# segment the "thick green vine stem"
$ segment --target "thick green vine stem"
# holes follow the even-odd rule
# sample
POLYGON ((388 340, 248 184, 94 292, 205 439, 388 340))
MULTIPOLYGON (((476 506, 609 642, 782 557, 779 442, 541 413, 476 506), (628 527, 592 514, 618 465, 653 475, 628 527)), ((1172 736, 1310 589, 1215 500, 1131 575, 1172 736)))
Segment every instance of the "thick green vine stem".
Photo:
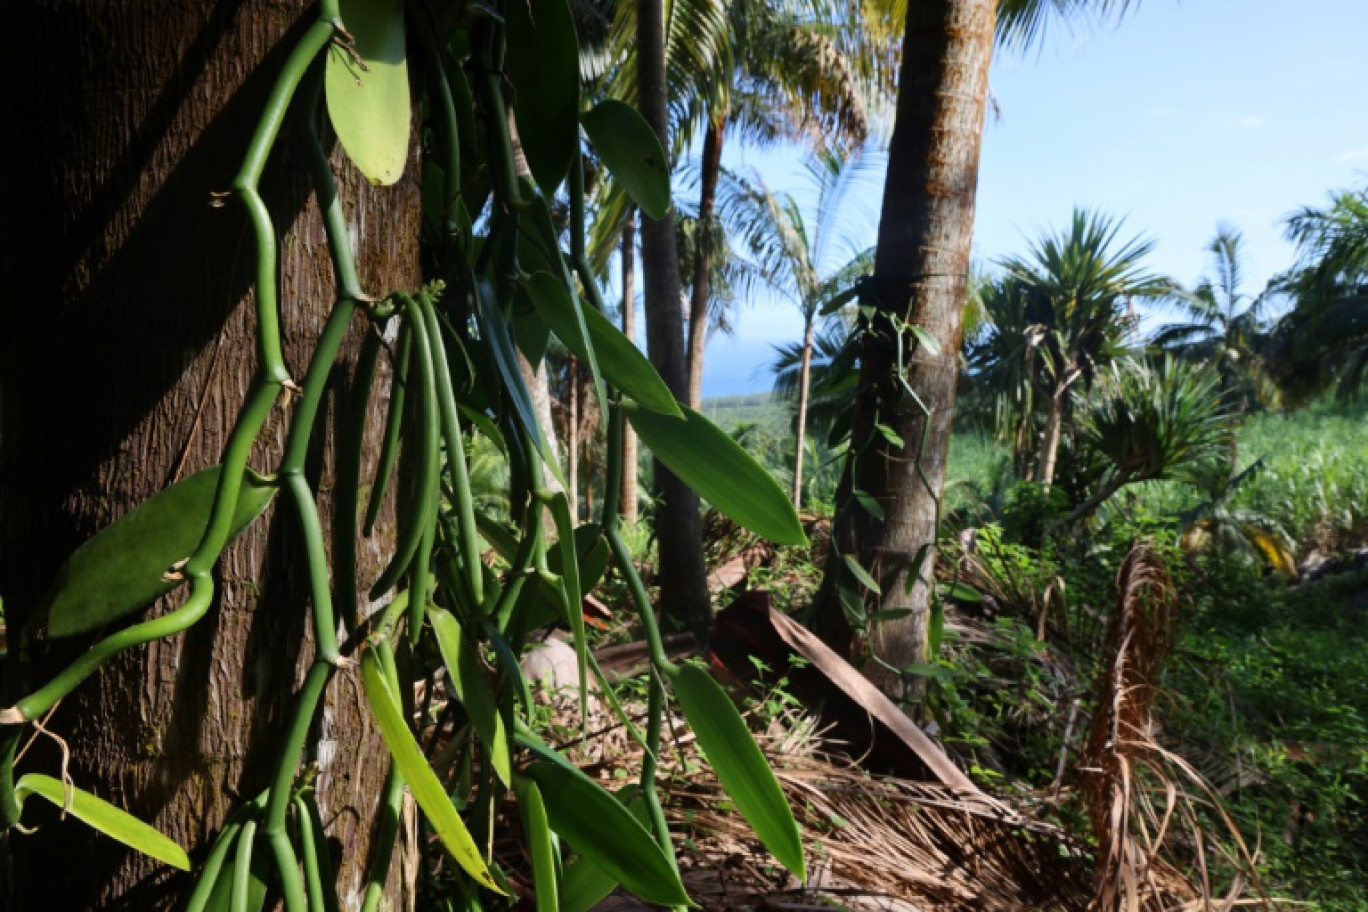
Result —
POLYGON ((451 480, 465 581, 467 588, 465 595, 473 606, 483 603, 483 580, 479 538, 475 523, 473 501, 463 435, 445 346, 442 340, 441 328, 432 299, 426 292, 420 292, 417 301, 425 323, 434 366, 442 435, 446 447, 447 465, 451 480))
POLYGON ((398 297, 404 308, 406 324, 413 335, 411 357, 415 360, 418 374, 417 405, 419 413, 417 458, 407 517, 400 529, 399 539, 392 561, 372 586, 370 596, 373 600, 391 589, 411 566, 436 507, 440 430, 434 366, 426 326, 417 304, 412 298, 401 293, 398 297))
POLYGON ((336 33, 336 27, 332 21, 320 19, 309 28, 286 60, 261 117, 233 186, 246 207, 257 245, 257 298, 259 358, 262 370, 268 382, 288 387, 291 382, 283 357, 278 312, 277 265, 278 253, 273 221, 258 187, 267 159, 281 128, 293 97, 311 64, 328 45, 336 33))

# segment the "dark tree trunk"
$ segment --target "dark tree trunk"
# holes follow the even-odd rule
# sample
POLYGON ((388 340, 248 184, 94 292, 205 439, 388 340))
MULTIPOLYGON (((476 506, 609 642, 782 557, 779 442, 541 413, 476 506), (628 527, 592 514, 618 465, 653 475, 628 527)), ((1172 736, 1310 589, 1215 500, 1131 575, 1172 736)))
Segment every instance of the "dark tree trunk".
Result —
POLYGON ((810 393, 811 356, 813 348, 814 330, 814 318, 809 316, 805 318, 803 345, 800 364, 798 409, 796 419, 796 446, 792 497, 795 508, 801 507, 803 484, 804 452, 806 441, 806 427, 810 393))
MULTIPOLYGON (((635 345, 636 339, 635 317, 636 237, 636 223, 634 211, 629 211, 623 226, 621 246, 622 312, 622 331, 635 345)), ((637 439, 633 429, 624 421, 622 448, 622 461, 621 516, 628 525, 635 524, 638 516, 638 456, 637 439)))
MULTIPOLYGON (((655 484, 660 501, 653 521, 660 554, 660 606, 664 614, 704 639, 712 621, 702 550, 698 496, 657 460, 654 467, 655 484)), ((648 350, 652 362, 673 394, 683 402, 688 396, 678 256, 671 209, 662 220, 654 220, 643 214, 641 226, 648 350)), ((638 88, 641 112, 656 133, 665 149, 669 148, 666 100, 665 26, 663 0, 638 0, 638 88)))
MULTIPOLYGON (((865 298, 884 315, 920 325, 941 349, 934 356, 905 332, 901 338, 882 317, 863 340, 860 394, 853 414, 852 443, 838 499, 833 555, 820 595, 818 624, 825 639, 849 652, 853 633, 840 604, 838 587, 858 587, 839 555, 852 554, 878 581, 883 594, 877 608, 911 610, 907 617, 878 625, 869 646, 885 661, 898 668, 925 660, 933 553, 928 551, 915 580, 909 581, 919 551, 933 546, 950 432, 961 337, 961 322, 971 245, 978 166, 995 20, 995 0, 928 0, 908 6, 897 103, 871 292, 865 298), (853 496, 857 489, 873 497, 885 515, 883 522, 866 511, 853 496), (890 426, 905 443, 899 447, 878 431, 879 424, 890 426), (929 418, 901 387, 905 380, 930 411, 929 418), (899 348, 906 368, 899 377, 899 348), (925 431, 925 448, 917 453, 925 431)), ((875 607, 872 593, 865 593, 866 608, 875 607)), ((883 681, 892 690, 897 681, 883 681)))
MULTIPOLYGON (((15 4, 9 26, 22 38, 0 62, 4 121, 24 141, 4 143, 0 275, 8 303, 0 345, 0 589, 13 644, 64 559, 79 543, 168 484, 218 461, 255 369, 252 241, 244 211, 235 201, 211 209, 211 193, 228 190, 279 65, 314 12, 301 1, 73 3, 50 1, 15 4)), ((72 781, 154 824, 189 850, 197 863, 229 810, 265 787, 303 670, 313 658, 303 551, 292 510, 275 507, 226 551, 216 572, 220 593, 208 616, 187 633, 121 654, 65 700, 47 727, 68 740, 72 781)), ((11 835, 18 909, 170 909, 192 882, 74 821, 40 815, 34 801, 24 821, 43 825, 35 835, 11 835)), ((376 804, 389 763, 351 667, 335 674, 304 762, 318 765, 317 789, 347 909, 359 903, 376 804)), ((300 380, 335 292, 319 212, 288 126, 268 167, 263 193, 281 228, 281 300, 286 362, 300 380)), ((412 171, 394 189, 374 190, 336 151, 333 157, 366 288, 374 293, 418 284, 419 187, 412 171)), ((308 466, 328 529, 334 426, 361 334, 357 323, 323 405, 308 466)), ((8 664, 4 706, 61 667, 90 642, 85 638, 32 646, 30 679, 15 681, 16 653, 8 664)), ((275 412, 250 462, 268 471, 277 463, 291 410, 275 412)), ((393 538, 391 512, 362 553, 361 583, 368 586, 393 538)), ((19 768, 58 776, 59 758, 42 738, 19 768)), ((401 882, 398 854, 389 891, 397 909, 412 905, 401 882)), ((151 611, 164 612, 184 594, 174 594, 151 611)), ((376 389, 388 384, 388 366, 382 366, 376 389)), ((367 434, 378 449, 379 420, 367 434)))
POLYGON ((711 292, 710 280, 715 258, 715 252, 712 244, 716 194, 720 173, 725 120, 724 114, 709 121, 705 134, 701 164, 697 246, 689 311, 688 340, 688 405, 695 410, 701 409, 703 371, 708 329, 708 305, 711 292))

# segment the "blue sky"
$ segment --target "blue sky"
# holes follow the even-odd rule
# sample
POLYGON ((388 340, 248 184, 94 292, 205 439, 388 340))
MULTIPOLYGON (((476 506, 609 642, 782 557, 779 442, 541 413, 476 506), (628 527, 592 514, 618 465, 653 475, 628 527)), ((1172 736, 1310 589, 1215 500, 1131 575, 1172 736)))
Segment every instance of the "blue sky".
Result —
MULTIPOLYGON (((985 262, 1024 250, 1028 238, 1063 224, 1076 204, 1126 217, 1124 233, 1152 235, 1157 242, 1150 266, 1185 283, 1194 283, 1204 269, 1203 247, 1223 219, 1243 230, 1247 244, 1247 290, 1257 293, 1269 277, 1291 265, 1294 250, 1282 238, 1281 219, 1300 206, 1322 204, 1331 190, 1368 182, 1368 0, 1186 0, 1144 0, 1118 26, 1055 26, 1036 51, 998 56, 990 80, 998 114, 990 118, 984 136, 974 250, 985 262)), ((705 363, 704 395, 708 397, 769 389, 770 345, 798 338, 802 324, 793 307, 759 296, 736 317, 736 337, 714 336, 705 363)), ((774 188, 802 181, 795 154, 732 151, 727 164, 760 168, 774 188)), ((882 181, 876 174, 856 201, 877 214, 882 181)), ((861 244, 872 243, 876 227, 870 218, 861 244)))

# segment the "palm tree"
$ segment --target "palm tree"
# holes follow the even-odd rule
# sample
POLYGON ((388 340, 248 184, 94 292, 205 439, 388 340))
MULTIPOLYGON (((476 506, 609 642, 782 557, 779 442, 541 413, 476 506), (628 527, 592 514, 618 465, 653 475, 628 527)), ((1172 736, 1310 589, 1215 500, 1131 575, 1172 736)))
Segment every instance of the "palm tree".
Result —
MULTIPOLYGON (((655 484, 662 501, 657 511, 654 526, 659 545, 661 606, 664 614, 686 625, 705 643, 712 619, 702 548, 702 533, 698 495, 657 460, 654 467, 655 484)), ((673 394, 681 400, 687 397, 682 314, 679 307, 681 287, 672 208, 660 221, 642 214, 640 229, 642 249, 646 327, 650 359, 673 394)), ((666 42, 667 29, 664 0, 639 0, 636 4, 635 70, 639 109, 665 149, 670 147, 666 42)))
POLYGON ((701 227, 694 263, 688 326, 690 405, 699 407, 709 313, 710 279, 720 248, 713 241, 716 233, 706 230, 714 216, 724 142, 730 134, 754 143, 769 144, 779 140, 802 141, 851 149, 864 145, 871 131, 871 113, 883 110, 883 99, 896 89, 888 59, 896 59, 896 43, 885 39, 881 43, 867 26, 864 7, 812 2, 775 5, 757 0, 736 0, 728 7, 733 58, 739 66, 718 87, 717 95, 706 98, 706 122, 700 166, 698 220, 701 227))
POLYGON ((988 71, 995 36, 1006 45, 1029 43, 1052 14, 1115 13, 1130 5, 1126 0, 1001 0, 961 0, 922 0, 905 4, 904 34, 898 79, 899 85, 874 272, 865 301, 874 312, 876 325, 861 336, 861 389, 852 418, 852 435, 833 523, 831 558, 817 605, 819 634, 844 651, 869 615, 868 603, 902 617, 882 625, 872 646, 880 661, 895 669, 925 661, 934 550, 957 378, 966 282, 969 270, 979 154, 988 92, 988 71), (863 588, 848 559, 878 583, 877 590, 863 588))
MULTIPOLYGON (((841 416, 848 413, 854 397, 858 366, 854 361, 856 351, 850 329, 850 323, 844 319, 827 319, 816 332, 808 358, 809 395, 806 412, 806 423, 809 434, 828 432, 837 427, 841 416)), ((795 402, 799 399, 804 353, 802 340, 773 345, 774 355, 769 367, 773 382, 772 391, 778 398, 795 402)))
POLYGON ((1033 244, 1027 257, 1008 258, 1001 264, 1018 285, 1027 326, 1021 351, 1029 365, 1025 370, 1045 410, 1044 430, 1037 462, 1037 480, 1048 490, 1053 480, 1062 431, 1074 384, 1090 385, 1099 368, 1123 352, 1134 327, 1133 302, 1137 299, 1158 299, 1172 294, 1173 282, 1147 271, 1141 262, 1153 249, 1153 241, 1138 237, 1121 243, 1116 240, 1123 222, 1098 213, 1076 208, 1067 229, 1056 235, 1048 235, 1033 244))
POLYGON ((744 178, 726 171, 720 219, 743 241, 766 284, 800 309, 804 325, 799 368, 793 496, 795 506, 801 505, 803 468, 812 353, 818 312, 822 305, 853 286, 873 269, 873 250, 851 251, 844 232, 854 214, 845 202, 850 189, 869 173, 869 157, 826 149, 811 155, 806 169, 814 192, 813 206, 808 212, 792 194, 772 192, 756 172, 744 178))
POLYGON ((1250 397, 1261 374, 1262 312, 1268 298, 1263 294, 1252 297, 1242 291, 1244 243, 1241 233, 1231 225, 1221 224, 1206 248, 1215 276, 1203 278, 1192 291, 1176 289, 1172 301, 1183 313, 1185 320, 1161 326, 1151 341, 1158 347, 1189 359, 1213 364, 1220 377, 1223 394, 1242 412, 1248 409, 1250 397))
POLYGON ((1299 246, 1298 268, 1275 282, 1275 290, 1293 299, 1294 305, 1271 332, 1265 362, 1285 404, 1295 404, 1335 383, 1342 398, 1357 390, 1368 371, 1368 189, 1336 192, 1327 208, 1303 208, 1287 220, 1287 237, 1299 246))

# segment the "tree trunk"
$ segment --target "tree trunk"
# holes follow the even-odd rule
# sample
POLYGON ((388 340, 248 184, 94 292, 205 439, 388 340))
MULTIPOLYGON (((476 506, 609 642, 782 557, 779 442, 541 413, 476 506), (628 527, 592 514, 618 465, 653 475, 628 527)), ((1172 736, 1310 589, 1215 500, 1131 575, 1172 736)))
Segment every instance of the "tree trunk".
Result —
MULTIPOLYGON (((72 4, 49 1, 15 5, 11 27, 25 37, 0 62, 4 119, 25 141, 4 144, 4 169, 1 277, 10 304, 0 349, 0 588, 13 645, 66 556, 81 542, 175 480, 217 462, 257 365, 253 300, 253 246, 245 212, 235 200, 211 209, 211 193, 228 190, 281 62, 315 12, 301 2, 182 3, 142 2, 72 4)), ((273 508, 225 552, 216 571, 220 594, 207 617, 184 634, 127 651, 70 694, 46 726, 69 743, 71 780, 150 822, 190 850, 197 864, 229 811, 265 788, 298 686, 313 654, 302 546, 292 510, 273 508)), ((34 801, 24 822, 43 824, 36 834, 11 836, 16 908, 158 910, 175 906, 192 881, 73 821, 40 814, 34 801)), ((363 701, 355 667, 335 674, 304 760, 317 766, 317 793, 339 874, 343 909, 359 906, 376 807, 390 763, 363 701)), ((281 226, 282 325, 286 362, 300 380, 335 293, 322 223, 292 131, 284 128, 261 190, 281 226)), ((332 158, 367 291, 418 285, 419 185, 412 169, 395 188, 375 189, 344 162, 339 148, 332 158)), ((362 331, 355 324, 314 431, 308 471, 329 529, 335 422, 362 331)), ((4 706, 46 679, 90 643, 82 638, 30 645, 28 680, 18 680, 18 648, 6 664, 4 706)), ((361 583, 367 586, 391 548, 395 520, 389 511, 362 552, 361 583)), ((273 414, 250 462, 260 470, 278 463, 290 409, 273 414)), ((58 751, 43 737, 18 770, 60 775, 58 751)), ((389 895, 396 908, 412 908, 400 858, 396 852, 389 895)), ((373 419, 366 437, 376 451, 383 422, 373 419)), ((163 613, 184 594, 174 594, 151 610, 163 613)), ((388 385, 386 364, 375 381, 380 391, 388 385)))
POLYGON ((580 416, 578 362, 576 356, 570 355, 568 366, 568 407, 569 415, 566 447, 568 496, 571 515, 578 518, 579 462, 579 432, 580 416))
MULTIPOLYGON (((630 209, 623 226, 621 247, 622 311, 622 329, 627 338, 636 344, 635 313, 636 239, 636 223, 634 211, 630 209)), ((626 525, 635 525, 638 515, 638 471, 637 438, 629 423, 623 422, 622 462, 621 515, 626 525)))
MULTIPOLYGON (((908 616, 878 625, 869 642, 876 655, 896 668, 924 661, 939 501, 943 487, 961 342, 961 324, 970 254, 979 157, 995 19, 995 0, 927 0, 908 6, 897 103, 869 303, 879 309, 875 324, 862 341, 861 389, 852 418, 852 441, 838 497, 833 552, 820 593, 818 623, 821 634, 838 648, 849 652, 855 632, 839 602, 842 587, 872 608, 875 601, 843 566, 842 555, 853 555, 880 583, 879 609, 908 609, 908 616), (938 354, 917 345, 911 334, 895 332, 890 317, 919 325, 937 342, 938 354), (854 496, 857 490, 875 499, 884 514, 883 521, 866 510, 854 496), (880 431, 879 425, 890 426, 905 444, 898 445, 880 431), (901 387, 905 381, 917 394, 929 414, 901 387)), ((884 679, 887 689, 897 690, 897 679, 884 679)))
MULTIPOLYGON (((712 621, 702 550, 698 496, 657 460, 653 469, 659 504, 653 520, 660 558, 660 606, 666 617, 686 626, 704 641, 712 621)), ((684 400, 688 395, 684 345, 679 268, 672 208, 661 221, 643 215, 641 229, 645 287, 645 304, 649 357, 666 384, 678 399, 684 400)), ((663 0, 638 0, 638 88, 641 112, 656 133, 665 149, 670 148, 667 124, 665 34, 663 0)))
POLYGON ((1050 405, 1038 460, 1039 468, 1037 475, 1044 491, 1048 492, 1051 488, 1055 472, 1058 449, 1060 443, 1065 399, 1067 395, 1067 387, 1055 391, 1050 400, 1050 405))
POLYGON ((806 437, 806 425, 810 391, 810 378, 814 331, 814 321, 812 316, 807 316, 805 320, 804 335, 800 366, 799 383, 799 394, 796 429, 796 446, 792 497, 795 508, 800 508, 803 488, 803 468, 806 437))
POLYGON ((715 252, 711 243, 717 186, 720 177, 721 157, 726 116, 720 115, 709 121, 705 134, 701 160, 700 193, 697 228, 698 236, 689 313, 688 340, 688 362, 689 406, 696 410, 701 409, 703 371, 708 329, 708 307, 710 295, 710 281, 715 252))

